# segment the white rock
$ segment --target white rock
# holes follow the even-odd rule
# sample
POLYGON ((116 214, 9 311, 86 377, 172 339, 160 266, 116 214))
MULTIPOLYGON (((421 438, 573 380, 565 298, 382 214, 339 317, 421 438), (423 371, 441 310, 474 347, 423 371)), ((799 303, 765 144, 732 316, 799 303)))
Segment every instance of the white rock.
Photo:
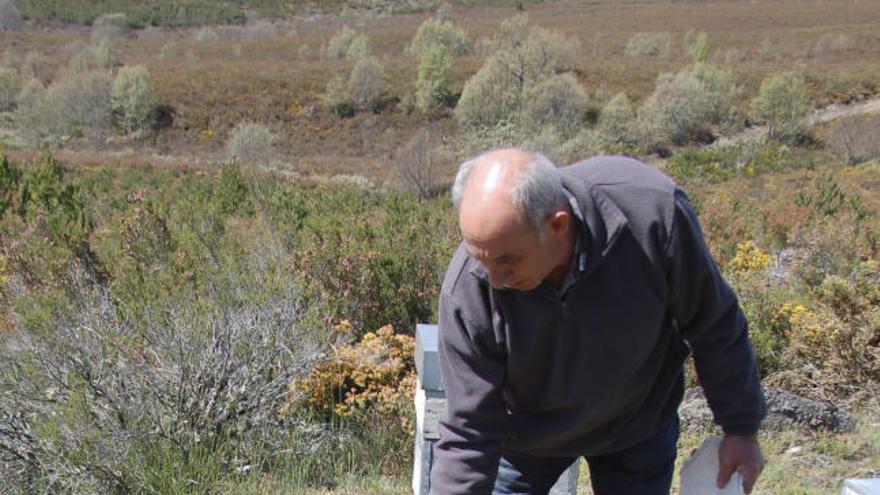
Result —
POLYGON ((680 495, 744 495, 741 474, 735 471, 730 480, 724 488, 718 489, 716 483, 717 475, 719 470, 718 449, 721 441, 721 437, 711 437, 704 441, 701 446, 683 466, 681 472, 681 480, 680 495))

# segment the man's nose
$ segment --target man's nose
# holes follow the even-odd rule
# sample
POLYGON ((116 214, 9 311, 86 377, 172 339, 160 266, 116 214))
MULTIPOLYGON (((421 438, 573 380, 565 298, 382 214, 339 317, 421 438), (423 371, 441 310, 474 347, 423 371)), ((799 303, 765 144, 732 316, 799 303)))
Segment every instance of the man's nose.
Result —
POLYGON ((509 272, 505 272, 497 269, 489 269, 489 277, 490 285, 495 288, 500 288, 504 287, 510 276, 509 272))

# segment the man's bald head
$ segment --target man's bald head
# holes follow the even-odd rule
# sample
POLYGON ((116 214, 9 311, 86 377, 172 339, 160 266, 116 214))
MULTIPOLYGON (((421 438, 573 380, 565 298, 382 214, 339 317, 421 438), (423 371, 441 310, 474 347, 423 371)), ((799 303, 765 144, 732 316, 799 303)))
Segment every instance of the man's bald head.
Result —
POLYGON ((517 214, 533 228, 540 233, 544 220, 553 212, 565 206, 566 200, 562 189, 561 178, 555 165, 544 154, 517 149, 499 149, 486 152, 461 164, 452 189, 453 200, 457 210, 486 207, 490 212, 494 208, 511 211, 499 211, 498 213, 517 214))

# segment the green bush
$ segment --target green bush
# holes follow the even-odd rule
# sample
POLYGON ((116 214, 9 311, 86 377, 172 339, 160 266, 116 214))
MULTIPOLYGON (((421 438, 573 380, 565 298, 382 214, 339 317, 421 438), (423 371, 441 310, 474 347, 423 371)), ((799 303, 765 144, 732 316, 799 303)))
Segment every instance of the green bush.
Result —
POLYGON ((602 109, 598 121, 597 130, 604 145, 609 148, 630 146, 636 143, 634 128, 635 114, 629 99, 625 93, 617 93, 602 109))
POLYGON ((426 52, 437 46, 443 47, 452 56, 458 56, 465 55, 470 49, 470 41, 464 31, 456 27, 449 21, 432 18, 422 23, 408 46, 407 51, 420 59, 424 58, 426 52))
POLYGON ((92 39, 95 40, 102 38, 126 36, 128 34, 129 24, 126 14, 122 13, 108 13, 100 16, 95 19, 92 24, 92 39))
POLYGON ((518 122, 528 92, 537 84, 551 76, 570 70, 579 46, 576 40, 567 38, 562 34, 546 30, 537 26, 528 27, 528 17, 524 14, 503 21, 499 34, 488 40, 486 49, 491 54, 480 69, 465 85, 456 109, 456 116, 461 124, 472 126, 491 126, 505 120, 518 122))
POLYGON ((358 60, 352 69, 348 82, 348 94, 351 96, 353 103, 358 110, 367 111, 376 111, 379 106, 381 96, 384 89, 384 68, 375 57, 362 58, 358 60))
POLYGON ((227 157, 231 160, 250 164, 267 165, 273 156, 273 148, 276 138, 271 131, 261 124, 249 122, 241 122, 232 130, 226 144, 227 157))
POLYGON ((111 69, 121 65, 119 58, 115 51, 111 40, 107 37, 102 37, 92 49, 95 65, 101 69, 111 69))
POLYGON ((45 76, 47 63, 45 57, 40 53, 32 50, 27 52, 20 68, 21 74, 27 78, 37 79, 41 79, 45 76))
POLYGON ((670 53, 672 40, 670 33, 660 32, 640 32, 634 34, 628 41, 625 48, 626 55, 633 57, 655 56, 668 57, 670 53))
POLYGON ((349 116, 354 115, 356 109, 353 99, 348 89, 348 83, 346 77, 342 74, 337 74, 329 80, 325 92, 322 96, 322 104, 324 108, 340 116, 349 116))
POLYGON ((769 140, 790 141, 796 139, 806 130, 806 119, 812 107, 806 88, 803 77, 798 70, 792 70, 773 75, 762 81, 758 94, 751 102, 751 107, 758 120, 768 126, 767 136, 769 140))
POLYGON ((452 97, 453 72, 452 59, 446 48, 441 45, 433 45, 423 50, 420 55, 417 76, 415 84, 415 107, 425 115, 432 116, 439 114, 449 103, 452 97))
POLYGON ((675 74, 665 73, 658 77, 654 91, 638 111, 639 120, 642 126, 643 138, 649 147, 658 143, 685 144, 689 142, 704 142, 713 140, 711 124, 719 125, 727 129, 735 128, 739 120, 731 102, 739 91, 730 73, 706 64, 693 64, 675 74))
POLYGON ((0 112, 5 112, 14 110, 17 96, 21 89, 17 72, 13 69, 0 66, 0 112))
POLYGON ((343 26, 343 28, 333 36, 328 42, 325 53, 328 58, 341 59, 345 58, 350 59, 355 59, 364 58, 370 56, 371 52, 368 38, 363 34, 358 34, 353 30, 347 26, 343 26))
POLYGON ((143 66, 135 66, 122 68, 113 80, 112 87, 112 108, 117 124, 126 132, 145 131, 150 129, 155 123, 155 113, 158 103, 152 87, 149 71, 143 66))
POLYGON ((876 137, 880 136, 880 115, 874 114, 840 118, 834 125, 827 140, 828 147, 838 156, 849 164, 854 165, 871 161, 880 160, 880 140, 876 137))
POLYGON ((584 124, 587 96, 583 88, 572 73, 567 73, 552 76, 537 84, 528 92, 523 109, 523 123, 526 129, 538 133, 546 129, 552 129, 564 140, 570 139, 577 134, 584 124))
POLYGON ((22 22, 22 17, 13 0, 0 0, 0 31, 15 31, 21 28, 22 22))
POLYGON ((487 127, 495 125, 502 121, 516 119, 519 108, 520 98, 515 80, 497 60, 489 58, 474 76, 465 83, 462 93, 455 109, 455 116, 460 124, 473 127, 487 127))
POLYGON ((709 47, 708 34, 704 31, 697 32, 692 28, 685 33, 683 40, 683 47, 685 54, 692 59, 693 62, 697 63, 704 62, 707 60, 709 52, 709 47))

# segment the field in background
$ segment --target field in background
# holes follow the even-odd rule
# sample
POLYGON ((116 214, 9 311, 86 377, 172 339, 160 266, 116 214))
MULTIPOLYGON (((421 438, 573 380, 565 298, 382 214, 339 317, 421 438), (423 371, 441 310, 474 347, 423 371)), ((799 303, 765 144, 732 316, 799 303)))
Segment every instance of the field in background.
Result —
MULTIPOLYGON (((162 131, 154 143, 119 143, 109 147, 149 163, 157 155, 181 162, 218 162, 226 158, 222 148, 232 128, 241 121, 255 121, 267 126, 280 136, 274 156, 289 170, 305 175, 355 174, 381 180, 393 178, 393 157, 421 126, 432 125, 445 142, 455 143, 458 131, 449 114, 432 120, 403 110, 400 104, 413 90, 417 61, 403 52, 419 25, 433 14, 426 12, 391 16, 353 12, 348 16, 255 21, 235 26, 138 29, 131 38, 112 40, 119 59, 125 65, 144 64, 151 72, 159 100, 174 109, 174 126, 162 131), (372 50, 386 69, 386 90, 380 110, 343 119, 323 109, 320 100, 328 80, 336 73, 351 67, 352 61, 327 59, 322 53, 331 37, 345 25, 368 36, 372 50)), ((709 61, 732 70, 743 89, 741 105, 754 95, 763 76, 802 62, 815 105, 858 100, 880 93, 880 13, 871 2, 782 0, 654 3, 582 2, 527 3, 525 10, 532 23, 576 38, 582 44, 574 65, 578 80, 589 93, 600 99, 624 90, 637 105, 650 93, 658 73, 677 70, 689 62, 680 42, 690 28, 709 33, 709 61), (669 56, 629 57, 623 53, 627 41, 638 32, 664 32, 673 35, 669 56)), ((28 51, 35 50, 46 56, 46 81, 54 79, 76 51, 90 43, 88 26, 65 26, 2 34, 8 58, 20 61, 28 51)), ((465 30, 473 43, 496 32, 501 21, 520 12, 509 6, 453 6, 448 17, 465 30)), ((483 57, 474 54, 455 58, 455 89, 478 70, 483 57)), ((449 176, 451 164, 462 158, 453 143, 445 159, 444 173, 449 176)))

